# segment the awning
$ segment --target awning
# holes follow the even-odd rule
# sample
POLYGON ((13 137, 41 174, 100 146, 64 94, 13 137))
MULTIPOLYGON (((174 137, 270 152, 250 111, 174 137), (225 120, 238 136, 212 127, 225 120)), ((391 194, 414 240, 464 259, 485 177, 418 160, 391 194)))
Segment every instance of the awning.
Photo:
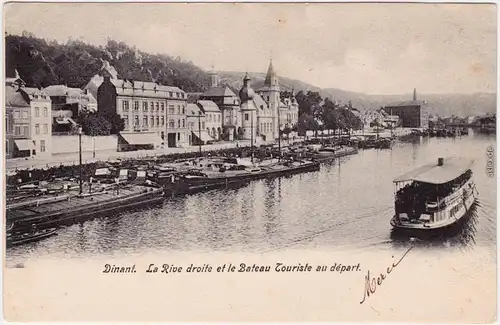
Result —
POLYGON ((120 133, 121 136, 128 144, 133 145, 159 145, 164 142, 156 133, 120 133))
POLYGON ((64 117, 60 118, 56 118, 55 122, 58 124, 63 125, 71 124, 76 125, 76 122, 71 118, 67 117, 64 117))
POLYGON ((14 140, 15 143, 19 151, 27 150, 32 150, 36 148, 31 140, 27 140, 23 139, 25 140, 14 140))
POLYGON ((199 131, 192 131, 193 135, 197 138, 204 142, 210 141, 214 141, 214 139, 210 136, 206 130, 203 130, 199 131), (200 138, 201 135, 201 140, 200 138))
POLYGON ((452 181, 470 169, 474 161, 472 160, 460 157, 451 157, 443 160, 443 165, 441 166, 435 163, 424 165, 409 172, 395 179, 394 183, 410 181, 415 181, 432 184, 443 184, 452 181))

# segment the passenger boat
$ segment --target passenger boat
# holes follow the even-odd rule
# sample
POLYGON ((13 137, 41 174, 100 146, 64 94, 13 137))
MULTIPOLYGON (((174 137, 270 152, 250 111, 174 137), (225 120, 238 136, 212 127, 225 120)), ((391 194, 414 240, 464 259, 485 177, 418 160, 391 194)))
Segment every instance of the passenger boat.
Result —
POLYGON ((394 183, 396 187, 395 202, 395 214, 390 223, 394 229, 417 230, 428 231, 448 228, 460 222, 467 214, 475 202, 478 192, 475 186, 471 169, 474 162, 468 159, 457 157, 450 158, 439 158, 438 163, 424 165, 395 179, 394 183))

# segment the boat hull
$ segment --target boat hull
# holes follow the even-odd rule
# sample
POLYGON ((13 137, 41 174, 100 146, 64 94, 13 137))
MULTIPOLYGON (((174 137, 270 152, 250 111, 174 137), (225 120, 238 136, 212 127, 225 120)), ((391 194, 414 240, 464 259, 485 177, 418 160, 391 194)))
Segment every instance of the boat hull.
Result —
POLYGON ((447 217, 438 222, 426 223, 399 222, 397 217, 394 215, 390 222, 393 229, 398 230, 425 232, 445 230, 453 227, 461 223, 462 219, 468 215, 472 207, 476 202, 475 187, 473 182, 468 182, 458 191, 461 192, 466 186, 467 188, 465 197, 459 197, 456 203, 447 207, 444 209, 435 213, 447 217), (458 210, 454 213, 450 212, 454 208, 458 210))
POLYGON ((266 170, 254 173, 250 172, 238 175, 226 177, 204 178, 189 180, 185 180, 175 183, 169 183, 164 185, 164 191, 166 196, 172 196, 190 194, 214 189, 229 188, 236 188, 244 185, 251 181, 260 179, 277 177, 288 176, 295 174, 301 173, 318 171, 320 167, 319 161, 298 166, 275 170, 266 170))
MULTIPOLYGON (((141 207, 150 206, 154 206, 163 203, 164 199, 163 194, 163 190, 158 188, 146 193, 142 193, 132 196, 126 196, 115 200, 76 207, 72 209, 67 209, 56 212, 48 213, 43 213, 27 219, 18 218, 14 221, 8 221, 14 223, 14 231, 29 231, 35 225, 40 229, 63 226, 85 221, 100 217, 122 212, 141 207)), ((7 211, 7 220, 9 220, 9 211, 7 211)))
POLYGON ((57 235, 56 230, 57 229, 50 229, 47 231, 45 231, 39 234, 24 236, 26 237, 12 235, 7 237, 6 244, 7 248, 40 241, 51 237, 57 235))

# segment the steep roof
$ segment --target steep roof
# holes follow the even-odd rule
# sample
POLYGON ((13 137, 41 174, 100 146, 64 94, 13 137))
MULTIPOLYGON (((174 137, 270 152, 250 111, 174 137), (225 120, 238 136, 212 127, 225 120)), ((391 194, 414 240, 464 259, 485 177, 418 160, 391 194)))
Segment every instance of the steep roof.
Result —
POLYGON ((273 65, 271 59, 268 69, 264 83, 265 86, 276 86, 278 85, 277 74, 275 73, 273 65))
POLYGON ((200 96, 204 97, 237 97, 236 93, 235 93, 227 86, 221 86, 217 87, 212 87, 210 88, 200 96))
POLYGON ((220 112, 220 110, 216 103, 212 102, 214 101, 206 100, 200 100, 197 102, 201 105, 204 112, 220 112))
POLYGON ((255 94, 253 98, 253 101, 256 107, 260 109, 261 109, 261 105, 263 109, 268 107, 268 105, 264 99, 258 94, 255 94))
POLYGON ((201 116, 204 116, 204 113, 197 104, 193 103, 188 103, 187 106, 186 116, 192 116, 196 117, 200 114, 198 113, 201 112, 201 116))
MULTIPOLYGON (((187 99, 186 93, 181 89, 177 87, 161 85, 154 82, 142 81, 137 81, 126 79, 111 79, 110 80, 115 87, 118 95, 135 96, 140 96, 156 98, 171 98, 185 100, 187 99), (176 97, 178 92, 181 97, 176 97), (173 96, 169 96, 171 92, 173 96)), ((85 88, 87 88, 94 92, 101 85, 104 80, 103 76, 95 75, 89 82, 85 88)))
POLYGON ((68 96, 75 96, 79 95, 83 93, 83 90, 78 88, 71 88, 64 85, 52 85, 45 88, 44 87, 44 91, 48 96, 52 97, 57 96, 63 97, 68 96))
POLYGON ((7 107, 29 107, 30 105, 29 98, 28 96, 24 96, 21 92, 17 91, 12 87, 6 87, 5 90, 5 102, 7 107))

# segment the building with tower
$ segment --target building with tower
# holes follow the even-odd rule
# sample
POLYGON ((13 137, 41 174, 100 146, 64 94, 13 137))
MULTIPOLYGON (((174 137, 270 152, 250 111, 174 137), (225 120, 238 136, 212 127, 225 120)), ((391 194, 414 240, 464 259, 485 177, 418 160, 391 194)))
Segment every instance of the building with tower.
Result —
POLYGON ((239 93, 239 97, 241 101, 240 109, 242 117, 242 122, 241 126, 243 134, 243 139, 252 140, 252 144, 256 143, 256 138, 257 134, 256 129, 258 124, 257 115, 257 108, 254 101, 255 92, 250 85, 250 79, 247 73, 243 80, 243 86, 239 93))
POLYGON ((263 86, 256 91, 251 88, 249 75, 247 73, 243 81, 243 86, 238 97, 228 85, 220 85, 220 81, 218 75, 212 70, 210 73, 210 88, 204 93, 199 96, 200 100, 210 100, 216 103, 221 111, 223 132, 222 139, 226 140, 241 139, 250 140, 250 130, 251 128, 256 142, 265 141, 272 141, 278 138, 278 129, 287 127, 292 128, 298 121, 298 105, 292 90, 292 95, 288 98, 281 100, 281 92, 277 75, 274 69, 272 60, 269 65, 263 86), (247 89, 251 89, 251 93, 250 97, 243 95, 247 102, 243 102, 241 94, 247 94, 247 89), (254 122, 253 127, 248 122, 254 122), (251 115, 254 115, 254 120, 251 119, 251 115))
POLYGON ((383 109, 387 114, 399 116, 401 122, 401 126, 407 128, 418 128, 427 129, 429 126, 429 112, 428 105, 427 101, 417 100, 417 93, 415 88, 413 94, 413 101, 404 101, 385 106, 383 109))

